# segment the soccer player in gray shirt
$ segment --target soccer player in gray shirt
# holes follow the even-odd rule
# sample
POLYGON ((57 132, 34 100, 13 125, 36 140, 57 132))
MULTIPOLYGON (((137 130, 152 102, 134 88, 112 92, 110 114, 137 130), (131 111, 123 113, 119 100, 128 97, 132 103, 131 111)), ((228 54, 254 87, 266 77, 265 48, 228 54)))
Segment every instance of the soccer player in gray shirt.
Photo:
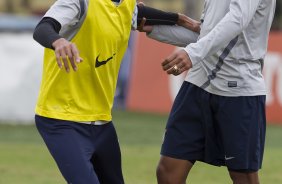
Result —
POLYGON ((266 89, 262 73, 267 47, 268 37, 275 10, 275 0, 206 0, 203 14, 200 35, 180 27, 154 26, 145 26, 143 31, 150 32, 148 36, 159 41, 185 47, 184 49, 176 51, 164 60, 162 64, 163 70, 169 74, 178 75, 188 70, 187 76, 174 102, 167 125, 161 152, 161 158, 157 170, 158 184, 184 184, 189 173, 195 161, 199 161, 218 166, 227 166, 231 178, 234 184, 259 184, 258 170, 261 169, 264 149, 266 121, 265 116, 265 105, 266 89))

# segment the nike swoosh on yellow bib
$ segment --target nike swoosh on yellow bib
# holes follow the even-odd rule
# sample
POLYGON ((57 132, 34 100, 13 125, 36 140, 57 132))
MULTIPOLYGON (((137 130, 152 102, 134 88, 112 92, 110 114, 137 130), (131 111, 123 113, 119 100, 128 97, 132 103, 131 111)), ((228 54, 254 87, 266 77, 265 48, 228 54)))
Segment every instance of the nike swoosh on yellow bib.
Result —
POLYGON ((97 56, 96 61, 95 67, 97 68, 108 63, 109 61, 113 59, 113 57, 117 54, 113 54, 113 56, 112 56, 106 60, 102 61, 99 61, 99 57, 100 55, 97 56))

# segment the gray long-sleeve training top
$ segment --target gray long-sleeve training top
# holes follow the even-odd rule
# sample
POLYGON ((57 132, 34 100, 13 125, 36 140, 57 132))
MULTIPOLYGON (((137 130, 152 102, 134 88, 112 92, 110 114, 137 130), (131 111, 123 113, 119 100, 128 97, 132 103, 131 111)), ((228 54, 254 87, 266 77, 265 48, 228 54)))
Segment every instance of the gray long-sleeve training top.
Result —
POLYGON ((276 0, 205 0, 205 5, 202 17, 202 22, 200 34, 195 33, 178 26, 155 26, 152 32, 148 36, 159 41, 185 47, 184 49, 189 55, 193 65, 192 69, 189 71, 185 80, 198 86, 210 93, 222 96, 249 96, 266 95, 266 89, 262 72, 264 60, 267 50, 269 32, 274 16, 276 0))

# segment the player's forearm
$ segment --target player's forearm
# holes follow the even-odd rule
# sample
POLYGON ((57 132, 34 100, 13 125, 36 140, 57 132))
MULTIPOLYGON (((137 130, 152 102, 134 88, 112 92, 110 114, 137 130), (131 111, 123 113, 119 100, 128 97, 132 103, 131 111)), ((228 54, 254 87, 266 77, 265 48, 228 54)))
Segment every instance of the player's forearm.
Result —
POLYGON ((177 13, 167 12, 153 8, 146 6, 142 4, 138 4, 137 7, 138 8, 137 23, 138 27, 140 25, 143 18, 146 18, 146 24, 144 25, 173 25, 177 24, 179 17, 177 13))
POLYGON ((191 43, 195 43, 197 41, 199 34, 197 33, 180 26, 166 26, 162 25, 164 26, 153 26, 153 29, 151 33, 147 34, 149 38, 165 43, 170 44, 175 46, 184 47, 191 43))
POLYGON ((242 0, 232 0, 230 4, 230 10, 220 22, 216 26, 212 31, 205 36, 201 38, 198 42, 188 45, 185 49, 189 55, 193 64, 194 65, 201 61, 207 57, 213 55, 229 43, 233 39, 237 36, 248 26, 254 15, 259 4, 260 0, 254 0, 250 1, 242 0))
POLYGON ((201 22, 195 20, 183 14, 179 14, 179 19, 178 17, 177 25, 179 25, 183 27, 185 27, 185 28, 197 33, 200 33, 201 27, 200 29, 201 23, 201 22))
POLYGON ((38 43, 47 48, 53 49, 53 48, 52 44, 57 40, 61 38, 61 37, 59 34, 59 32, 61 28, 61 26, 59 22, 52 18, 50 18, 46 17, 48 18, 43 18, 39 23, 35 29, 33 36, 33 37, 38 43))
POLYGON ((143 18, 146 18, 145 26, 148 25, 176 25, 176 24, 198 33, 200 32, 200 22, 199 22, 188 17, 182 14, 178 13, 167 12, 146 6, 142 4, 138 4, 137 6, 138 10, 137 19, 137 26, 140 26, 141 23, 143 18))

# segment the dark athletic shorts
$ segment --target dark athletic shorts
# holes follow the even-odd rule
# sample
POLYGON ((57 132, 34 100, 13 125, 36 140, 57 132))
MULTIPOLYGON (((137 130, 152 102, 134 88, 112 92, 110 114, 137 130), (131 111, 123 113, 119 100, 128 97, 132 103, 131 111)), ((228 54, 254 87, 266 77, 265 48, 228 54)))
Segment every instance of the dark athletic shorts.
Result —
POLYGON ((121 167, 121 156, 120 149, 115 129, 112 123, 110 123, 103 125, 97 125, 83 124, 67 121, 52 119, 39 116, 36 116, 35 119, 37 127, 55 161, 68 184, 124 184, 121 167))
POLYGON ((262 164, 265 140, 266 121, 265 116, 265 96, 228 97, 214 95, 188 82, 184 82, 173 105, 167 125, 164 140, 162 147, 161 154, 168 157, 185 160, 195 160, 218 166, 227 166, 229 170, 233 170, 256 171, 260 169, 262 164))

